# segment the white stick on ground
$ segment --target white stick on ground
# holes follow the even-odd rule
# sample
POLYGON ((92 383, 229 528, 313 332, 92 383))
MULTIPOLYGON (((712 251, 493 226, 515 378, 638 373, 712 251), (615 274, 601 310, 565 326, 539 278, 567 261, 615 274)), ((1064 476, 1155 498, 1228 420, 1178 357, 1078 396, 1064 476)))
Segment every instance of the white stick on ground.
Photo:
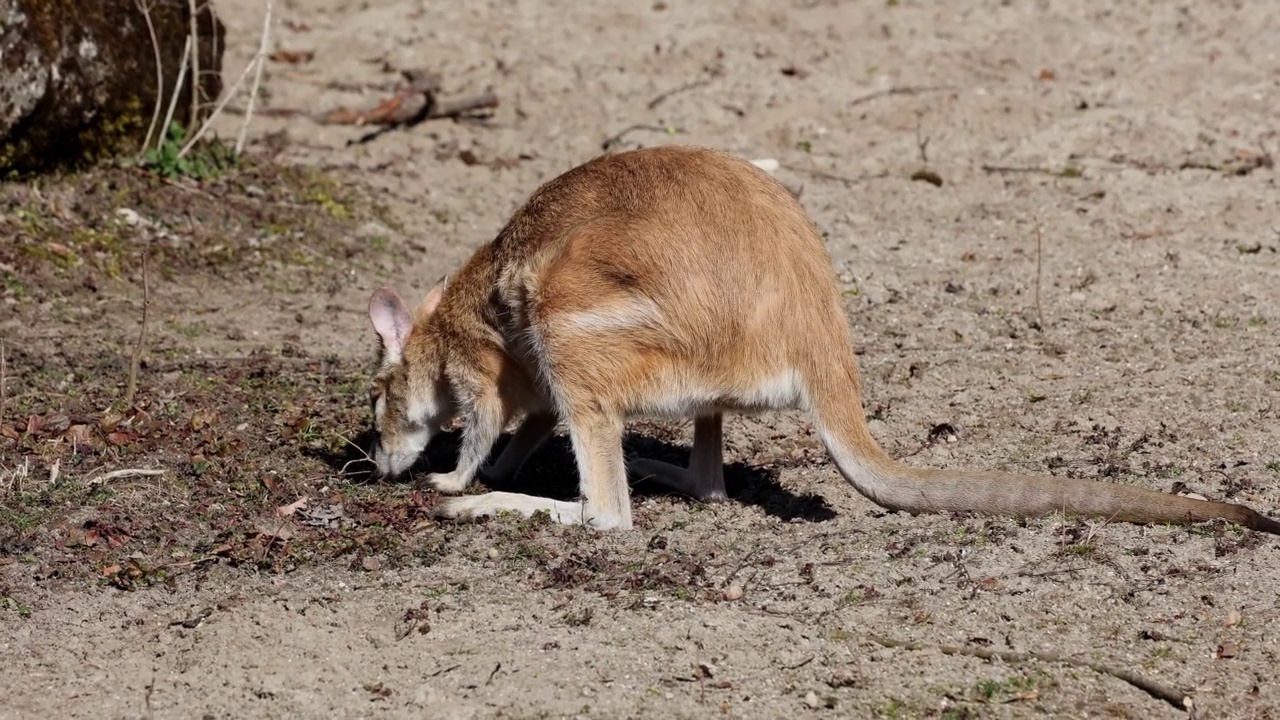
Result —
POLYGON ((87 481, 88 485, 92 486, 106 483, 112 480, 131 477, 144 477, 159 476, 165 473, 164 469, 127 468, 111 471, 95 477, 87 481))

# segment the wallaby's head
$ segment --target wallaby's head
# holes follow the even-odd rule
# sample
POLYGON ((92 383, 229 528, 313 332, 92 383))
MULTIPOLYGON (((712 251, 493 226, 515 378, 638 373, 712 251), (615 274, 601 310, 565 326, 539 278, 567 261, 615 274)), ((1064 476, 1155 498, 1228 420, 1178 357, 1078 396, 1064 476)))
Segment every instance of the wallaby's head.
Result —
POLYGON ((455 413, 455 403, 444 373, 444 349, 433 327, 433 317, 444 291, 443 282, 431 290, 412 314, 401 298, 392 290, 385 288, 377 290, 370 299, 369 312, 372 323, 381 340, 381 361, 370 392, 376 436, 373 459, 381 476, 397 476, 410 468, 437 430, 452 420, 455 413))

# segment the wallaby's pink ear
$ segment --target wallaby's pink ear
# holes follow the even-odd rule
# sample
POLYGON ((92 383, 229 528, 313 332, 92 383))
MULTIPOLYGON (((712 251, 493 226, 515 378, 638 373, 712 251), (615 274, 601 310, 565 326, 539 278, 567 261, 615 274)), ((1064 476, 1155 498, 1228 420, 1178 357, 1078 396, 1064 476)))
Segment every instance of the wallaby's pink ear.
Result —
POLYGON ((404 342, 413 324, 408 309, 403 301, 392 289, 381 288, 373 293, 369 305, 369 312, 372 323, 383 343, 385 360, 394 362, 399 360, 402 354, 404 342))
POLYGON ((417 307, 416 314, 420 317, 427 317, 434 313, 438 306, 443 296, 447 282, 447 277, 440 280, 427 294, 417 307))

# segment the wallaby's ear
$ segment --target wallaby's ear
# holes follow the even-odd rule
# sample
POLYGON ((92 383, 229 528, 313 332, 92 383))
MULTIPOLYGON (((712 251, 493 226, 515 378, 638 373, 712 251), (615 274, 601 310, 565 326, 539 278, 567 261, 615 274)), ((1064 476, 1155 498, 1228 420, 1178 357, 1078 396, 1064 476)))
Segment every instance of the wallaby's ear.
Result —
POLYGON ((439 281, 426 295, 417 308, 415 313, 420 317, 427 317, 434 313, 438 306, 443 296, 447 283, 447 276, 439 281))
POLYGON ((369 305, 370 320, 382 341, 384 349, 384 360, 395 362, 399 360, 402 354, 404 342, 413 324, 408 309, 403 301, 392 289, 381 288, 373 293, 369 305))

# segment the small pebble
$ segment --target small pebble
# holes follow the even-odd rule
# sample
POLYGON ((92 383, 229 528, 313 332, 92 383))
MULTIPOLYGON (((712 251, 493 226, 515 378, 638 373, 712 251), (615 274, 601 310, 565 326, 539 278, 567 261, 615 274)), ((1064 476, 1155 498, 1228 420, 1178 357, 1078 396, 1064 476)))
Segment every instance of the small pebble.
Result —
POLYGON ((804 696, 803 701, 805 705, 813 709, 816 709, 820 707, 819 699, 814 691, 810 691, 804 696))
POLYGON ((491 559, 499 559, 500 553, 497 548, 490 548, 488 551, 488 557, 491 559))
POLYGON ((743 588, 739 585, 732 585, 725 590, 722 597, 727 601, 737 601, 743 597, 743 588))

